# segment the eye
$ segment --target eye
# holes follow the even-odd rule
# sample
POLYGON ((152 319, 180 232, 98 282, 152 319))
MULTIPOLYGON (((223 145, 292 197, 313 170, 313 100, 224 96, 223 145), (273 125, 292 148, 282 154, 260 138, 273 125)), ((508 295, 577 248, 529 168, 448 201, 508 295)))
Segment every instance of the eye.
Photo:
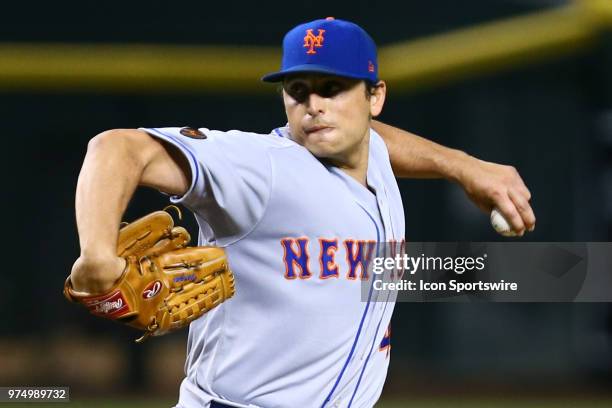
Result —
POLYGON ((321 97, 330 98, 335 96, 346 89, 345 85, 337 81, 325 81, 321 86, 318 93, 321 97))
POLYGON ((285 88, 285 91, 295 100, 299 103, 302 103, 306 101, 310 92, 308 86, 302 82, 297 81, 289 83, 285 88))

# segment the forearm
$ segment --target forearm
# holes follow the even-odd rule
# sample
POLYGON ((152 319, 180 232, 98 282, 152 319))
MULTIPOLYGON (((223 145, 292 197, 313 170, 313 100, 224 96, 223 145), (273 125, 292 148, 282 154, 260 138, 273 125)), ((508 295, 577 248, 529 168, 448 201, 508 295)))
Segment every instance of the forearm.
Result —
POLYGON ((134 155, 130 155, 129 141, 116 132, 106 132, 91 140, 78 180, 75 203, 77 224, 81 253, 81 257, 90 258, 115 256, 116 251, 117 235, 122 216, 138 184, 143 170, 143 166, 134 155))
POLYGON ((475 159, 461 151, 445 147, 419 136, 378 121, 372 121, 372 126, 384 139, 388 148, 391 162, 395 175, 399 177, 420 178, 444 178, 454 181, 458 181, 460 177, 459 171, 461 167, 460 163, 475 159))
POLYGON ((458 183, 474 203, 485 212, 490 212, 493 207, 498 207, 506 219, 510 221, 513 229, 520 236, 527 230, 534 230, 536 219, 530 204, 531 195, 515 167, 483 161, 458 150, 448 148, 403 130, 372 120, 372 126, 383 138, 388 148, 392 167, 397 177, 423 178, 444 178, 458 183))
POLYGON ((77 186, 75 206, 81 253, 72 268, 71 279, 74 290, 92 293, 102 293, 111 288, 125 266, 125 260, 117 256, 116 252, 119 228, 122 216, 134 192, 138 185, 149 186, 170 194, 184 194, 190 185, 189 166, 185 159, 175 150, 166 147, 141 130, 129 129, 120 129, 104 132, 90 141, 77 186))
POLYGON ((116 280, 120 277, 125 266, 125 261, 116 254, 118 234, 121 218, 141 178, 144 166, 138 157, 133 154, 135 150, 120 131, 108 131, 97 136, 89 142, 86 156, 78 179, 75 203, 77 225, 80 245, 80 256, 73 266, 71 273, 72 288, 77 291, 91 294, 104 293, 111 288, 116 280))

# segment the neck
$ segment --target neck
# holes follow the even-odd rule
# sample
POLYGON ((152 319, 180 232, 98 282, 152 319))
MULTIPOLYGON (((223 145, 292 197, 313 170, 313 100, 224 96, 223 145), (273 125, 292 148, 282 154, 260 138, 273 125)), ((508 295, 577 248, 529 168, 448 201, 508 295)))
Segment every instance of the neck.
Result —
POLYGON ((367 187, 367 175, 369 152, 369 143, 370 139, 369 128, 362 142, 358 144, 355 148, 340 158, 329 158, 325 160, 332 165, 340 169, 361 184, 367 187))

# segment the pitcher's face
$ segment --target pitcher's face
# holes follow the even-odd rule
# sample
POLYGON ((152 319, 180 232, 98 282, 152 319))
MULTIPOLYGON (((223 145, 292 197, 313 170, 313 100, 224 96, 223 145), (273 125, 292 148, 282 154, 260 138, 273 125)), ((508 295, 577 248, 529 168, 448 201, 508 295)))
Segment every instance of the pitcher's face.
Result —
POLYGON ((293 140, 307 148, 315 157, 330 159, 342 163, 368 139, 371 117, 380 114, 384 100, 384 82, 381 89, 377 88, 374 94, 368 97, 365 81, 342 77, 318 74, 296 74, 286 77, 283 83, 283 96, 285 108, 293 140))

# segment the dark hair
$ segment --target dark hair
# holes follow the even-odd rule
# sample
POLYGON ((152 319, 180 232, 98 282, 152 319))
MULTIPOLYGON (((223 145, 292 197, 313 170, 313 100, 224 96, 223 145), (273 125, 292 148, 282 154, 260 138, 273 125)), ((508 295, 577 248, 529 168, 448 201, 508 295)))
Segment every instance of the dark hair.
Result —
POLYGON ((368 101, 372 95, 373 96, 375 94, 376 90, 379 86, 378 83, 374 83, 366 80, 365 82, 365 86, 366 98, 368 101))

